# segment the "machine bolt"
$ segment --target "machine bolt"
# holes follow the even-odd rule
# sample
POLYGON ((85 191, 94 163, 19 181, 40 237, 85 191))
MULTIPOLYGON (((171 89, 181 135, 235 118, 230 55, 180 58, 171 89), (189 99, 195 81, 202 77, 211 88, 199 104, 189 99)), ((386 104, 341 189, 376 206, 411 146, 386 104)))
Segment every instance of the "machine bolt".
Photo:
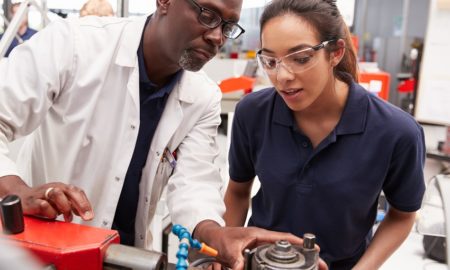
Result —
POLYGON ((288 241, 284 240, 280 240, 278 241, 277 241, 275 246, 275 250, 283 252, 287 252, 290 251, 291 247, 291 245, 288 241))
POLYGON ((279 240, 272 246, 268 248, 266 255, 269 260, 280 263, 291 263, 298 260, 298 253, 287 240, 279 240))
POLYGON ((310 233, 305 233, 303 239, 304 240, 303 244, 303 248, 308 249, 314 249, 315 243, 315 235, 310 233))

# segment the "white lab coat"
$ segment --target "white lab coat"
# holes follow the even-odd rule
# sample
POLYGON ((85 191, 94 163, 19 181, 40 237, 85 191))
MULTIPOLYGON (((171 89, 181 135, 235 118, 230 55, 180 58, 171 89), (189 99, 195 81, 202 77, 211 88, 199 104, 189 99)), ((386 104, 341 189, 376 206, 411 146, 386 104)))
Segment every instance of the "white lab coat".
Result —
MULTIPOLYGON (((139 128, 139 79, 137 51, 146 18, 135 19, 87 17, 80 20, 61 21, 53 23, 13 51, 10 57, 0 62, 0 176, 19 175, 32 186, 55 181, 73 184, 84 189, 94 208, 95 219, 87 224, 100 227, 110 228, 127 170, 134 150, 139 128), (32 133, 26 140, 16 163, 8 157, 7 142, 32 133)), ((223 225, 222 215, 225 210, 220 191, 222 183, 218 168, 212 164, 219 151, 215 139, 220 121, 220 89, 202 72, 189 72, 185 71, 170 95, 151 144, 146 164, 140 184, 140 193, 136 221, 136 246, 150 248, 152 239, 149 227, 162 191, 169 178, 167 200, 173 223, 181 224, 192 230, 199 221, 206 219, 214 220, 223 225), (162 158, 165 147, 177 152, 178 162, 175 170, 162 158)))

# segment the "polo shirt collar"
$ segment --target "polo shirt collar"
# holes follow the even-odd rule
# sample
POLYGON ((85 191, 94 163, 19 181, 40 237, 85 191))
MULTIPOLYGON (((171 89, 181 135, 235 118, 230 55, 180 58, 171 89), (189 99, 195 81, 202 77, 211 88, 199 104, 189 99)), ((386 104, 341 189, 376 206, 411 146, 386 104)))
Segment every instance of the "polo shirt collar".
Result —
MULTIPOLYGON (((350 86, 349 93, 345 107, 340 120, 335 129, 337 135, 355 134, 363 132, 365 128, 367 119, 368 99, 366 91, 360 87, 360 86, 353 82, 350 86)), ((279 94, 275 92, 275 98, 273 116, 273 122, 282 125, 289 127, 296 127, 295 120, 291 111, 279 94)))
POLYGON ((349 88, 349 92, 346 105, 343 112, 340 120, 336 128, 336 135, 341 135, 362 133, 365 130, 367 118, 368 102, 367 91, 355 83, 353 81, 349 88))

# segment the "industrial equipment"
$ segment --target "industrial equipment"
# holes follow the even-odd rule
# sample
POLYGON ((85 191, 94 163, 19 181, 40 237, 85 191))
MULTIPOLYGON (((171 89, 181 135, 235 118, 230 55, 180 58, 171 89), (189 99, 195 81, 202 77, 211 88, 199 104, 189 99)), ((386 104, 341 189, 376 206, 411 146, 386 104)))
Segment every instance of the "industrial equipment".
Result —
POLYGON ((285 240, 280 240, 273 244, 264 245, 251 250, 245 250, 245 270, 289 270, 293 269, 300 270, 314 270, 318 269, 318 265, 319 251, 315 247, 315 235, 308 233, 304 235, 304 241, 302 246, 294 245, 285 240))
MULTIPOLYGON (((180 238, 179 250, 177 254, 178 261, 176 265, 168 264, 166 254, 119 244, 119 236, 118 231, 87 226, 73 223, 23 216, 20 199, 17 195, 8 195, 0 201, 0 211, 2 223, 0 227, 0 240, 6 240, 9 244, 17 246, 29 251, 44 265, 46 270, 98 270, 102 269, 109 270, 187 270, 201 269, 216 261, 217 251, 203 243, 193 239, 187 229, 179 225, 173 225, 172 232, 180 238), (208 257, 187 263, 189 249, 197 249, 208 257)), ((245 251, 245 270, 288 270, 295 269, 316 270, 318 263, 318 251, 315 247, 315 235, 305 233, 303 246, 291 245, 288 241, 280 240, 274 244, 264 245, 254 249, 245 251)))
POLYGON ((113 270, 118 269, 151 270, 163 270, 167 268, 167 259, 165 255, 158 252, 126 246, 119 244, 119 235, 117 231, 64 222, 33 217, 23 216, 19 197, 12 195, 7 195, 0 203, 1 207, 2 225, 0 225, 0 240, 6 240, 11 244, 29 250, 42 264, 47 265, 45 269, 68 270, 95 270, 104 269, 113 270))

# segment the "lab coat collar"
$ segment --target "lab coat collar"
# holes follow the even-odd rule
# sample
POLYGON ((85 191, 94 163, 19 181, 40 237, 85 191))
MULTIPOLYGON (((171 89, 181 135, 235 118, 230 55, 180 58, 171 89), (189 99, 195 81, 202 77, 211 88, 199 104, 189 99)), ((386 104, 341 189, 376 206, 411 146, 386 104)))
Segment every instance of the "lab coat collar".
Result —
MULTIPOLYGON (((180 101, 188 103, 194 103, 195 101, 195 97, 192 92, 194 91, 190 90, 197 85, 196 84, 195 80, 199 74, 195 74, 198 72, 193 72, 184 70, 180 77, 177 87, 173 90, 176 90, 175 93, 180 101)), ((199 71, 199 73, 203 72, 204 71, 199 71)), ((197 80, 197 84, 199 83, 197 80)))
POLYGON ((137 61, 137 52, 143 32, 145 24, 147 17, 143 16, 136 19, 132 19, 128 25, 124 28, 120 46, 119 47, 115 62, 118 66, 132 67, 136 67, 138 62, 137 61))

